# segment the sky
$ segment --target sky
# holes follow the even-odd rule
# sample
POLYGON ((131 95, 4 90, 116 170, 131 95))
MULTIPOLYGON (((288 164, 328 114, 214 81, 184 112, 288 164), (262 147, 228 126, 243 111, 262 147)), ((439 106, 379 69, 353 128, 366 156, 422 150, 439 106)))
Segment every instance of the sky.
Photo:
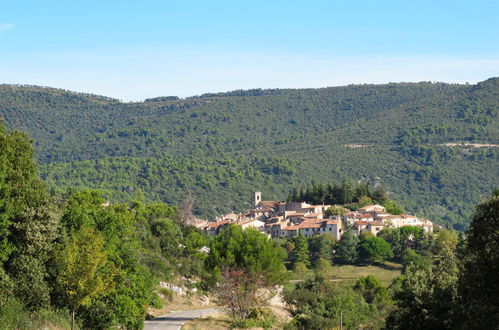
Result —
POLYGON ((377 0, 324 1, 314 0, 191 1, 187 0, 139 1, 88 0, 82 1, 25 1, 0 2, 0 83, 41 85, 103 95, 129 101, 139 101, 150 97, 176 95, 181 97, 239 89, 264 88, 310 88, 369 83, 434 81, 460 83, 474 83, 499 75, 499 0, 377 0))

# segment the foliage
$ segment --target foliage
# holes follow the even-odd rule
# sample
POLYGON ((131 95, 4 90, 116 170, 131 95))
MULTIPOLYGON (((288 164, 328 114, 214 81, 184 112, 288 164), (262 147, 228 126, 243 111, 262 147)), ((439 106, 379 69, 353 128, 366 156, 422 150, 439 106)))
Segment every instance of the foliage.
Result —
POLYGON ((333 235, 327 233, 325 234, 311 236, 308 240, 309 252, 311 257, 310 258, 313 264, 316 265, 318 260, 332 261, 333 253, 333 249, 336 241, 333 235))
POLYGON ((296 265, 296 263, 302 263, 307 267, 311 267, 309 245, 307 237, 300 233, 296 236, 292 240, 294 247, 290 255, 290 258, 293 265, 296 265))
POLYGON ((329 275, 333 269, 330 261, 326 259, 320 258, 316 260, 315 265, 315 272, 321 276, 325 277, 329 275))
POLYGON ((388 242, 392 249, 395 257, 398 259, 402 258, 405 251, 410 248, 423 255, 432 255, 434 248, 433 235, 429 233, 425 233, 423 229, 415 226, 404 226, 400 228, 385 228, 378 233, 378 237, 383 239, 388 242))
POLYGON ((295 262, 293 265, 293 271, 298 274, 301 275, 303 275, 307 273, 308 271, 308 269, 306 265, 302 262, 295 262))
POLYGON ((457 260, 452 250, 446 250, 439 263, 435 266, 431 268, 422 268, 415 264, 408 265, 404 275, 401 280, 400 286, 395 295, 396 308, 391 313, 387 319, 387 328, 392 329, 451 329, 456 325, 455 321, 459 315, 456 314, 457 292, 457 280, 459 272, 457 260))
POLYGON ((359 278, 354 286, 354 290, 360 292, 368 304, 372 304, 380 310, 388 307, 392 304, 392 300, 386 287, 382 285, 380 281, 375 276, 370 275, 368 276, 359 278))
POLYGON ((428 260, 424 257, 418 254, 413 250, 409 248, 404 251, 403 257, 402 255, 403 273, 405 273, 406 272, 409 266, 411 266, 415 268, 428 269, 430 268, 430 264, 428 260))
POLYGON ((383 205, 388 213, 397 215, 402 214, 403 214, 404 210, 403 207, 397 204, 392 200, 387 200, 383 205))
POLYGON ((113 266, 107 261, 107 257, 104 250, 104 240, 100 235, 91 229, 84 226, 73 232, 63 248, 59 252, 57 256, 58 269, 57 284, 60 288, 60 292, 63 294, 66 304, 74 314, 77 309, 82 306, 89 305, 95 298, 111 289, 114 284, 112 278, 113 266))
POLYGON ((361 196, 358 202, 358 206, 361 207, 363 207, 367 205, 371 205, 375 203, 373 201, 370 197, 366 196, 361 196))
POLYGON ((436 238, 434 244, 434 254, 438 255, 442 253, 446 249, 453 251, 455 251, 458 243, 458 233, 455 231, 446 229, 442 229, 435 233, 436 238))
POLYGON ((384 239, 377 237, 368 237, 360 242, 359 249, 359 256, 364 260, 371 262, 382 262, 393 257, 393 252, 390 246, 384 239))
POLYGON ((269 309, 259 307, 252 309, 247 318, 243 319, 232 320, 231 327, 238 328, 256 328, 271 329, 275 329, 279 322, 277 316, 269 309))
POLYGON ((499 274, 499 196, 494 196, 478 205, 475 215, 473 217, 467 242, 467 246, 465 252, 465 259, 463 274, 459 280, 459 292, 461 296, 461 304, 462 308, 461 312, 464 317, 463 327, 495 328, 499 322, 499 285, 497 279, 497 274, 499 274))
POLYGON ((11 324, 13 328, 45 327, 49 316, 59 320, 59 315, 65 315, 58 324, 68 325, 67 310, 76 311, 82 326, 89 328, 141 328, 148 304, 157 306, 158 298, 153 288, 159 279, 168 279, 172 276, 199 277, 203 272, 203 265, 206 255, 201 248, 209 244, 205 234, 192 227, 187 227, 180 223, 177 208, 162 204, 145 205, 136 200, 129 204, 108 204, 98 191, 69 191, 58 202, 48 197, 43 183, 38 176, 30 141, 25 134, 14 131, 8 132, 0 125, 0 287, 0 317, 2 325, 11 324))
POLYGON ((0 323, 3 329, 46 329, 50 328, 67 329, 70 327, 70 321, 67 312, 64 310, 58 310, 50 308, 46 309, 42 309, 34 312, 26 309, 22 302, 14 298, 8 301, 0 310, 0 323))
POLYGON ((232 224, 226 228, 210 242, 210 252, 205 261, 206 275, 205 282, 208 287, 214 289, 221 303, 227 305, 234 319, 248 319, 252 310, 265 302, 259 289, 271 287, 282 282, 284 278, 284 263, 285 253, 283 249, 276 246, 272 240, 255 229, 251 228, 244 230, 240 227, 232 224))
POLYGON ((347 228, 344 232, 340 241, 337 245, 336 257, 342 262, 347 263, 356 263, 358 256, 358 250, 359 240, 357 236, 353 233, 351 229, 347 228))
POLYGON ((320 277, 302 283, 298 283, 295 289, 284 293, 284 298, 287 303, 294 306, 293 312, 294 316, 295 328, 320 329, 339 327, 341 317, 343 320, 343 325, 347 328, 355 328, 362 324, 367 323, 376 313, 372 307, 366 302, 361 294, 350 287, 337 283, 325 281, 320 277))
POLYGON ((348 210, 340 206, 333 205, 326 210, 324 216, 327 218, 331 216, 343 216, 348 210))
POLYGON ((112 272, 114 285, 112 289, 79 309, 79 313, 84 321, 84 326, 94 328, 115 326, 130 327, 137 327, 142 324, 146 307, 154 298, 154 280, 149 270, 140 263, 140 243, 136 227, 137 213, 126 205, 119 204, 107 206, 102 205, 103 200, 98 192, 88 191, 82 191, 74 194, 69 201, 62 219, 65 229, 70 235, 84 228, 88 228, 102 237, 105 257, 115 269, 107 269, 112 272))
POLYGON ((46 196, 44 192, 44 186, 38 175, 33 157, 33 153, 31 143, 26 134, 16 131, 6 132, 0 120, 0 263, 5 262, 16 248, 18 242, 11 236, 14 225, 22 226, 22 224, 18 224, 20 215, 29 208, 37 207, 44 203, 46 196))

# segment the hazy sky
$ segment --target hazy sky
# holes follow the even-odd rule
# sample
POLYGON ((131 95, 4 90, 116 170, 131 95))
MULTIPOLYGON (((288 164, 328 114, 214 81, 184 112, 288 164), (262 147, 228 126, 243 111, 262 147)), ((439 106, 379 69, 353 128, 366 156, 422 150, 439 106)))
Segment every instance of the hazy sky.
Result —
POLYGON ((0 7, 0 83, 36 84, 104 95, 127 100, 141 100, 148 97, 172 95, 185 96, 238 89, 263 88, 324 87, 356 83, 379 83, 409 81, 475 82, 499 75, 499 1, 463 0, 334 1, 276 1, 236 1, 146 1, 51 1, 3 1, 0 7))

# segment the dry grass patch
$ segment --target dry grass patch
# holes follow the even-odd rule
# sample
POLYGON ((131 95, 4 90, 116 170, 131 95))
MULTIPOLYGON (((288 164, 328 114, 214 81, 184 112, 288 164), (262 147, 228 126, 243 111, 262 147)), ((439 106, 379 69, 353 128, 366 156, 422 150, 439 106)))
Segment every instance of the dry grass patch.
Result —
POLYGON ((226 313, 222 312, 218 312, 207 316, 206 316, 189 321, 184 324, 181 329, 186 330, 195 330, 199 329, 222 330, 230 329, 230 318, 226 313))

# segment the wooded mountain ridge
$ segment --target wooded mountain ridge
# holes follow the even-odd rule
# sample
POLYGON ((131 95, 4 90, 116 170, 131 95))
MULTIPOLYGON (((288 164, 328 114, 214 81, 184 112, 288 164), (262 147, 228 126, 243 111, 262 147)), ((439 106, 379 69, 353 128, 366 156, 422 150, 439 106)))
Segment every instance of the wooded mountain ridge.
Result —
POLYGON ((393 83, 382 85, 359 85, 314 89, 260 89, 208 94, 183 99, 169 96, 149 99, 143 102, 126 103, 110 98, 43 87, 0 85, 0 115, 7 127, 27 131, 33 140, 41 174, 54 194, 62 193, 66 187, 87 187, 101 189, 109 200, 127 200, 146 197, 150 200, 178 203, 190 195, 196 199, 194 212, 201 216, 208 217, 231 211, 241 211, 250 207, 252 191, 262 191, 269 199, 284 200, 293 187, 318 182, 337 182, 345 179, 362 180, 373 185, 381 184, 391 193, 391 197, 404 205, 407 211, 420 214, 436 222, 453 224, 458 228, 465 226, 475 204, 496 186, 499 172, 498 162, 499 128, 497 119, 499 106, 499 78, 492 78, 474 85, 435 83, 393 83))

